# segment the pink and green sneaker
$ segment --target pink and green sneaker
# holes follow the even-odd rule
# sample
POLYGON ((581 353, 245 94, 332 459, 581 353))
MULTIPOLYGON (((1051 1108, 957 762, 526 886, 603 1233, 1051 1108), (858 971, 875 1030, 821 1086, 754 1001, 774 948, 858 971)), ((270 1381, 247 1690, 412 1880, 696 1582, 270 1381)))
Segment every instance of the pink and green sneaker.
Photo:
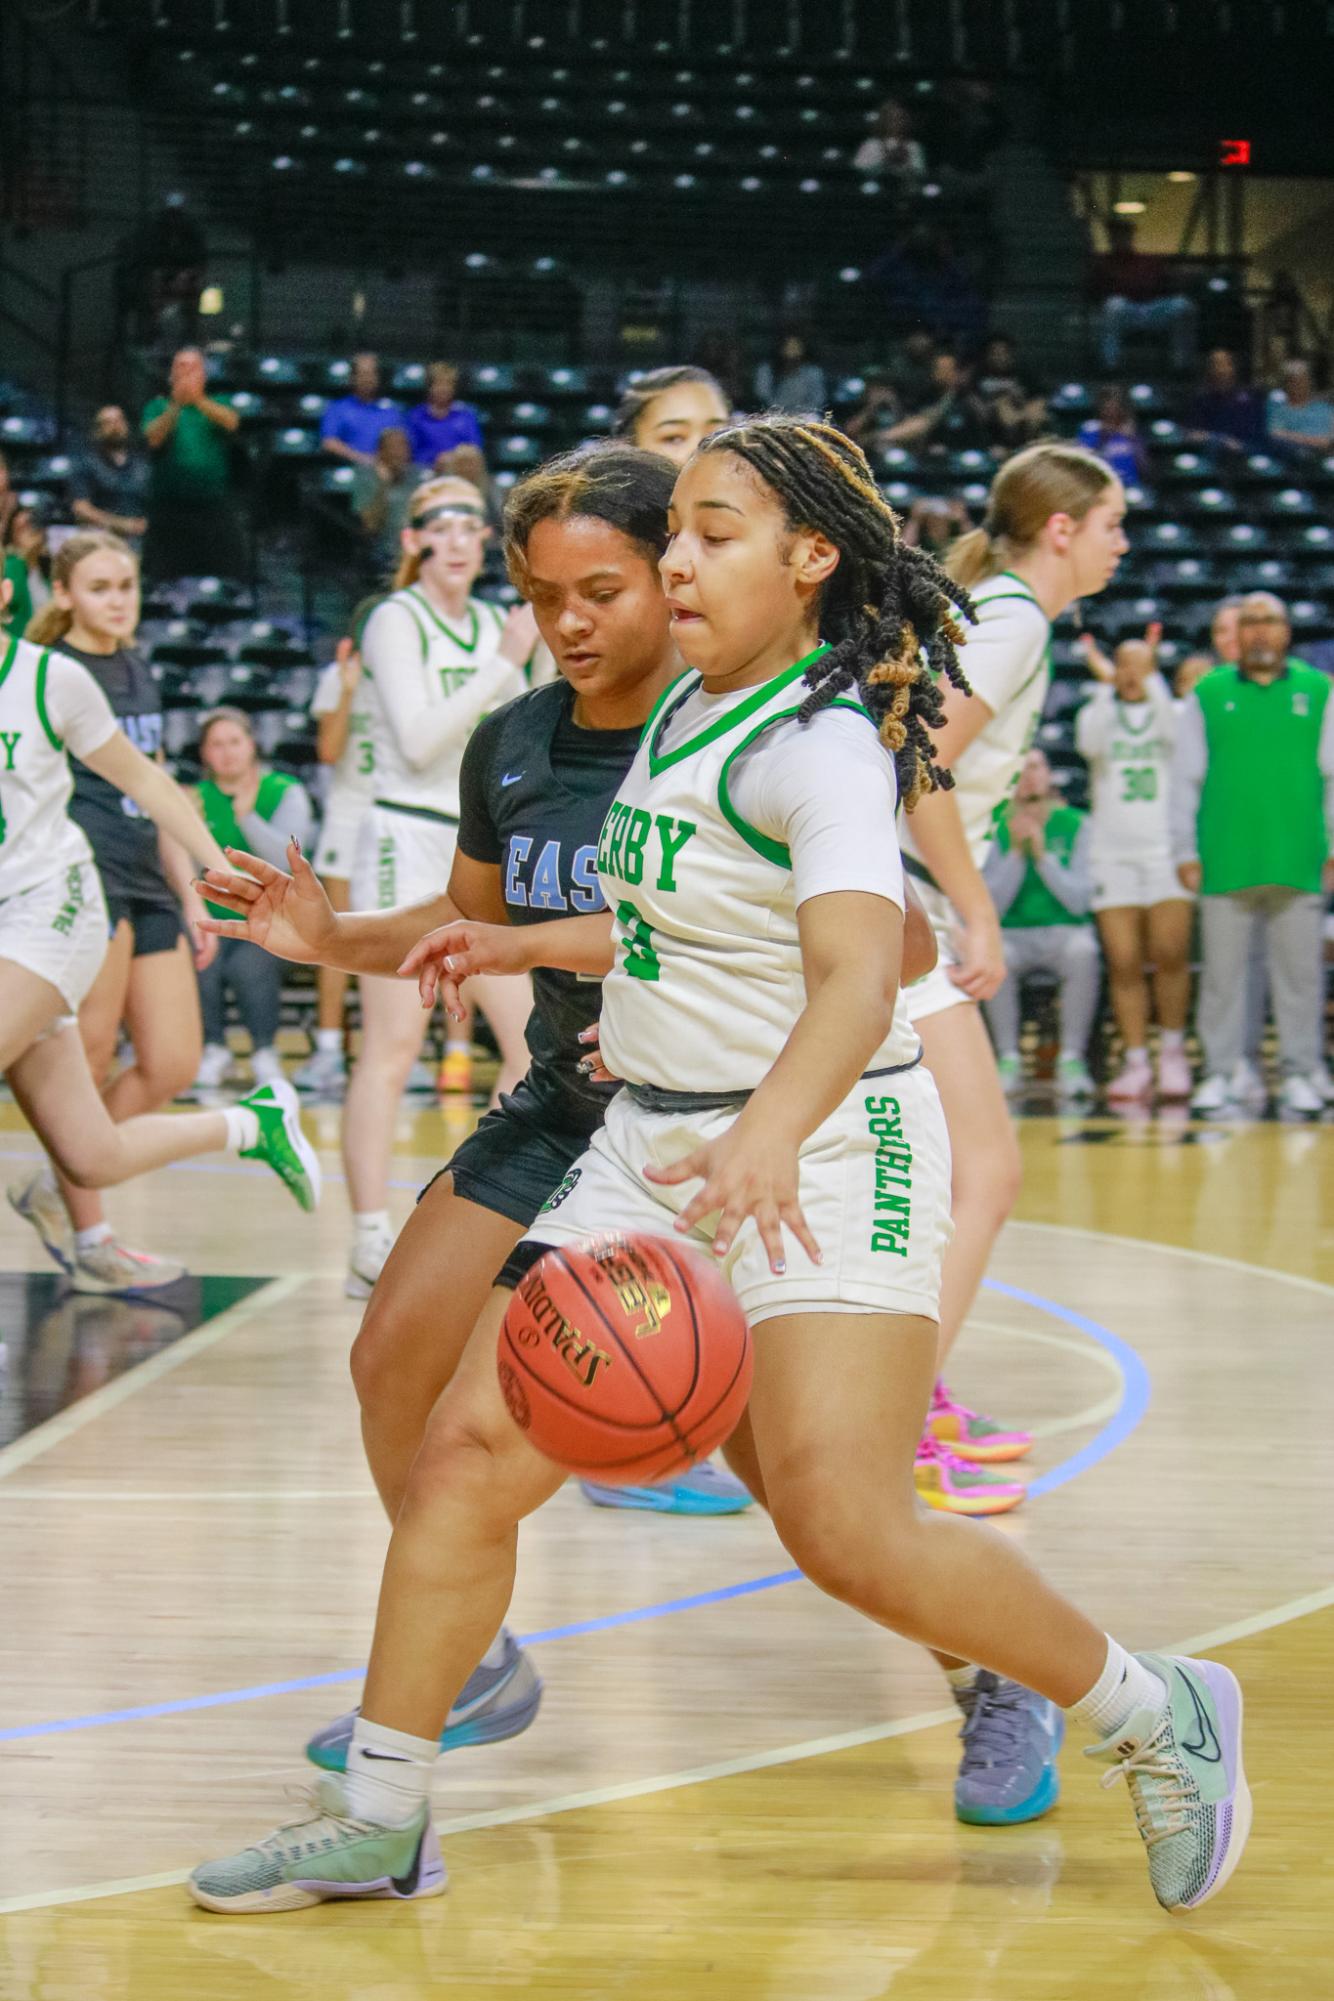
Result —
POLYGON ((959 1459, 986 1464, 1016 1460, 1026 1455, 1032 1446, 1032 1435, 1023 1431, 1005 1428, 958 1401, 939 1379, 935 1386, 928 1422, 929 1433, 959 1459))
POLYGON ((1006 1480, 989 1470, 958 1458, 928 1432, 918 1446, 913 1477, 918 1497, 928 1508, 968 1516, 988 1516, 1011 1511, 1023 1501, 1027 1490, 1022 1482, 1006 1480))

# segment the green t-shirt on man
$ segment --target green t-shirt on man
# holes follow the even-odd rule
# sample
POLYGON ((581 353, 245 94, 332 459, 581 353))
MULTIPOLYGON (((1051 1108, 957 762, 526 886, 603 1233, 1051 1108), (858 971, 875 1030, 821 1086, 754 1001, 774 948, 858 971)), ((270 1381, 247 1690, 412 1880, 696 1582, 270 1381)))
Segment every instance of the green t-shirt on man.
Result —
POLYGON ((1204 719, 1207 765, 1200 794, 1196 830, 1204 895, 1228 894, 1259 886, 1282 886, 1306 893, 1320 892, 1323 865, 1328 852, 1320 746, 1331 682, 1327 676, 1300 659, 1289 657, 1276 679, 1266 683, 1248 677, 1234 667, 1217 668, 1199 682, 1194 692, 1204 719))
MULTIPOLYGON (((231 481, 231 436, 193 404, 180 408, 175 427, 164 443, 151 451, 150 501, 201 505, 221 501, 227 497, 231 481)), ((146 405, 140 422, 143 430, 172 407, 168 398, 159 396, 146 405)), ((227 397, 211 399, 226 405, 227 397)))

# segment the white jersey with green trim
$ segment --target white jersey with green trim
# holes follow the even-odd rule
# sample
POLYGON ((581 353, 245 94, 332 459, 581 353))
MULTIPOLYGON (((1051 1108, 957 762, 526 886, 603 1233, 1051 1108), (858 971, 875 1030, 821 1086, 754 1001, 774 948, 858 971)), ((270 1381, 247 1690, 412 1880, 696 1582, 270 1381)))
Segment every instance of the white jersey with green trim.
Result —
POLYGON ((104 693, 82 665, 62 653, 45 651, 19 638, 0 636, 0 902, 93 857, 87 837, 66 812, 73 785, 65 745, 81 758, 95 752, 116 735, 117 725, 104 693))
POLYGON ((363 735, 374 770, 373 799, 457 818, 459 809, 458 775, 467 739, 482 717, 525 691, 523 672, 497 653, 505 622, 499 607, 470 597, 458 617, 447 619, 415 585, 389 595, 369 614, 361 633, 367 727, 363 735))
MULTIPOLYGON (((693 671, 678 679, 661 700, 603 826, 597 859, 600 886, 614 914, 615 963, 602 988, 601 1047, 609 1068, 625 1081, 677 1092, 725 1093, 756 1088, 776 1061, 807 1001, 796 913, 810 896, 846 890, 871 892, 903 906, 902 875, 894 832, 897 793, 893 763, 860 704, 842 699, 801 726, 795 716, 808 690, 799 683, 811 655, 772 680, 734 695, 707 697, 693 671)), ((869 1072, 912 1065, 921 1049, 899 996, 889 1033, 866 1066, 869 1072)))
POLYGON ((1092 858, 1170 856, 1168 788, 1176 735, 1175 702, 1164 678, 1156 672, 1147 682, 1144 702, 1123 703, 1110 685, 1098 687, 1076 717, 1075 745, 1089 767, 1091 790, 1089 845, 1092 858))
MULTIPOLYGON (((983 582, 970 592, 978 613, 977 625, 968 627, 966 644, 960 649, 961 664, 972 690, 991 710, 991 718, 952 765, 953 791, 972 858, 979 868, 985 863, 998 813, 1014 788, 1021 765, 1033 741, 1050 683, 1050 624, 1028 585, 1006 572, 983 582)), ((921 865, 909 814, 901 818, 900 833, 904 855, 921 865)))
MULTIPOLYGON (((351 814, 368 806, 379 791, 368 707, 369 690, 364 674, 355 691, 347 720, 347 736, 344 749, 332 767, 326 801, 326 813, 344 812, 351 814)), ((343 699, 342 667, 336 659, 328 664, 317 681, 310 712, 317 719, 337 713, 343 699)))

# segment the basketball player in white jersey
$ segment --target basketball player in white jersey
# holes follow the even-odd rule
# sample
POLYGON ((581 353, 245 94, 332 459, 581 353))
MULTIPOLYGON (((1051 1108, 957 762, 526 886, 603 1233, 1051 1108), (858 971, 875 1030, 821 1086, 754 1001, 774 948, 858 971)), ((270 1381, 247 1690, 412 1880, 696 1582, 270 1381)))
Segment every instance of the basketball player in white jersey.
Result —
POLYGON ((184 1158, 228 1148, 268 1163, 307 1210, 318 1204, 321 1169, 300 1128, 295 1094, 287 1084, 263 1087, 224 1111, 139 1116, 114 1124, 89 1068, 76 1016, 104 961, 110 928, 106 901, 86 834, 67 814, 73 783, 65 749, 126 796, 189 854, 215 867, 224 858, 192 804, 165 770, 133 746, 117 725, 106 697, 85 667, 60 652, 40 650, 15 636, 0 637, 0 1073, 58 1169, 78 1187, 106 1187, 184 1158))
MULTIPOLYGON (((530 613, 510 614, 472 596, 488 532, 482 498, 469 482, 449 477, 426 481, 414 495, 395 588, 366 618, 360 639, 364 694, 366 760, 373 765, 376 789, 361 822, 351 869, 351 906, 358 911, 382 910, 442 893, 449 879, 457 841, 460 767, 466 742, 479 720, 524 691, 523 664, 532 648, 530 613)), ((409 984, 369 974, 361 980, 362 1044, 345 1100, 341 1146, 355 1229, 344 1290, 352 1297, 368 1297, 394 1241, 387 1208, 389 1162, 398 1104, 423 1041, 427 1021, 409 984)), ((481 983, 476 995, 495 1031, 503 1060, 496 1091, 511 1089, 528 1065, 523 1033, 532 995, 522 984, 481 983)))
MULTIPOLYGON (((830 1595, 936 1651, 961 1689, 1022 1679, 1095 1735, 1091 1754, 1130 1785, 1155 1895, 1167 1909, 1194 1907, 1222 1887, 1242 1854, 1251 1812, 1241 1761, 1241 1694, 1219 1663, 1128 1653, 1043 1581, 1008 1537, 917 1505, 911 1474, 937 1366, 940 1259, 948 1233, 949 1150, 939 1098, 898 992, 905 918, 894 813, 939 782, 927 732, 944 719, 927 667, 957 676, 948 610, 961 597, 927 556, 907 547, 859 449, 830 426, 777 418, 740 425, 702 443, 676 483, 662 573, 678 649, 694 667, 662 696, 604 824, 597 872, 612 913, 525 927, 534 962, 605 975, 602 1040, 609 1067, 627 1080, 587 1150, 510 1258, 415 1458, 387 1558, 370 1667, 342 1778, 327 1777, 304 1818, 191 1875, 193 1899, 220 1913, 282 1913, 334 1898, 427 1898, 447 1884, 429 1797, 444 1716, 504 1618, 514 1581, 518 1526, 565 1478, 512 1420, 496 1372, 496 1339, 512 1287, 551 1245, 579 1245, 609 1229, 680 1235, 722 1271, 755 1328, 753 1393, 729 1448, 803 1574, 830 1595)), ((485 944, 513 928, 454 924, 408 955, 430 999, 443 972, 449 1006, 485 944)))
MULTIPOLYGON (((1118 479, 1100 459, 1076 445, 1043 442, 1016 454, 995 476, 984 526, 957 542, 945 566, 971 593, 977 616, 962 655, 970 691, 944 690, 944 725, 934 736, 937 757, 954 778, 953 790, 934 792, 905 823, 902 852, 938 934, 939 956, 935 971, 906 991, 908 1009, 939 1087, 952 1140, 954 1237, 945 1258, 940 1317, 942 1368, 971 1306, 991 1250, 1018 1192, 1021 1170, 1015 1134, 978 1003, 993 996, 1006 976, 999 922, 981 873, 997 816, 1012 790, 1040 718, 1049 682, 1049 623, 1075 599, 1106 588, 1127 545, 1122 526, 1125 498, 1118 479)), ((1022 1457, 1032 1441, 1026 1432, 1005 1429, 954 1399, 939 1380, 917 1473, 919 1493, 933 1507, 970 1514, 1003 1512, 1023 1499, 1023 1486, 990 1476, 985 1464, 1022 1457)))
POLYGON ((1123 1046, 1122 1069, 1107 1087, 1109 1100, 1130 1102, 1148 1099, 1155 1088, 1147 1044, 1149 997, 1146 966, 1151 963, 1160 1034, 1157 1091, 1164 1100, 1189 1098, 1193 1081, 1183 1042, 1190 992, 1189 950, 1193 903, 1178 881, 1172 861, 1168 814, 1168 786, 1176 734, 1176 703, 1157 665, 1152 637, 1122 641, 1110 661, 1090 642, 1084 656, 1100 684, 1076 716, 1075 745, 1089 767, 1091 794, 1089 835, 1093 888, 1092 904, 1105 954, 1113 1007, 1123 1046))

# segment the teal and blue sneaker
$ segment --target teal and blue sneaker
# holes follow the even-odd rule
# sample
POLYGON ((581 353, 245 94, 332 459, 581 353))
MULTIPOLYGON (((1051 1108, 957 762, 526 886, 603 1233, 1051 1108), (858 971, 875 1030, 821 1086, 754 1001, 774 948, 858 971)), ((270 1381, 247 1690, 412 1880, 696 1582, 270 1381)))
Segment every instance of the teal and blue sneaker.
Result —
POLYGON ((738 1513, 753 1505, 753 1497, 743 1483, 729 1472, 704 1460, 681 1473, 647 1485, 605 1485, 585 1480, 578 1482, 584 1495, 594 1506, 691 1516, 714 1516, 738 1513))
POLYGON ((224 1914, 258 1914, 290 1911, 337 1899, 410 1900, 443 1894, 448 1876, 427 1804, 405 1828, 390 1828, 359 1821, 349 1814, 342 1784, 337 1779, 323 1778, 309 1797, 309 1813, 230 1857, 201 1864, 188 1879, 189 1895, 203 1908, 224 1914))
POLYGON ((257 1145, 241 1150, 241 1158, 262 1160, 273 1169, 305 1211, 314 1211, 319 1205, 323 1177, 317 1155, 302 1131, 297 1093, 285 1079, 264 1084, 240 1099, 240 1104, 254 1111, 260 1124, 257 1145))
POLYGON ((1061 1790, 1056 1759, 1064 1737, 1064 1716, 1057 1706, 1021 1684, 986 1670, 979 1670, 973 1687, 953 1691, 964 1720, 961 1735, 963 1749, 954 1794, 957 1819, 975 1825, 1017 1825, 1038 1819, 1055 1807, 1061 1790))
MULTIPOLYGON (((500 1663, 492 1667, 483 1662, 470 1676, 450 1712, 439 1742, 442 1752, 502 1741, 522 1733, 535 1720, 542 1699, 543 1683, 531 1661, 507 1629, 502 1629, 504 1652, 500 1663)), ((305 1747, 310 1762, 327 1771, 344 1772, 357 1714, 354 1709, 314 1734, 305 1747)))
POLYGON ((1100 1781, 1105 1788, 1123 1777, 1129 1788, 1139 1831, 1147 1849, 1151 1885, 1165 1910, 1191 1910, 1220 1891, 1240 1861, 1250 1830, 1253 1807, 1242 1764, 1242 1692, 1228 1668, 1209 1660, 1142 1654, 1138 1659, 1169 1688, 1164 1710, 1140 1709, 1116 1736, 1089 1748, 1085 1754, 1111 1766, 1100 1781))

